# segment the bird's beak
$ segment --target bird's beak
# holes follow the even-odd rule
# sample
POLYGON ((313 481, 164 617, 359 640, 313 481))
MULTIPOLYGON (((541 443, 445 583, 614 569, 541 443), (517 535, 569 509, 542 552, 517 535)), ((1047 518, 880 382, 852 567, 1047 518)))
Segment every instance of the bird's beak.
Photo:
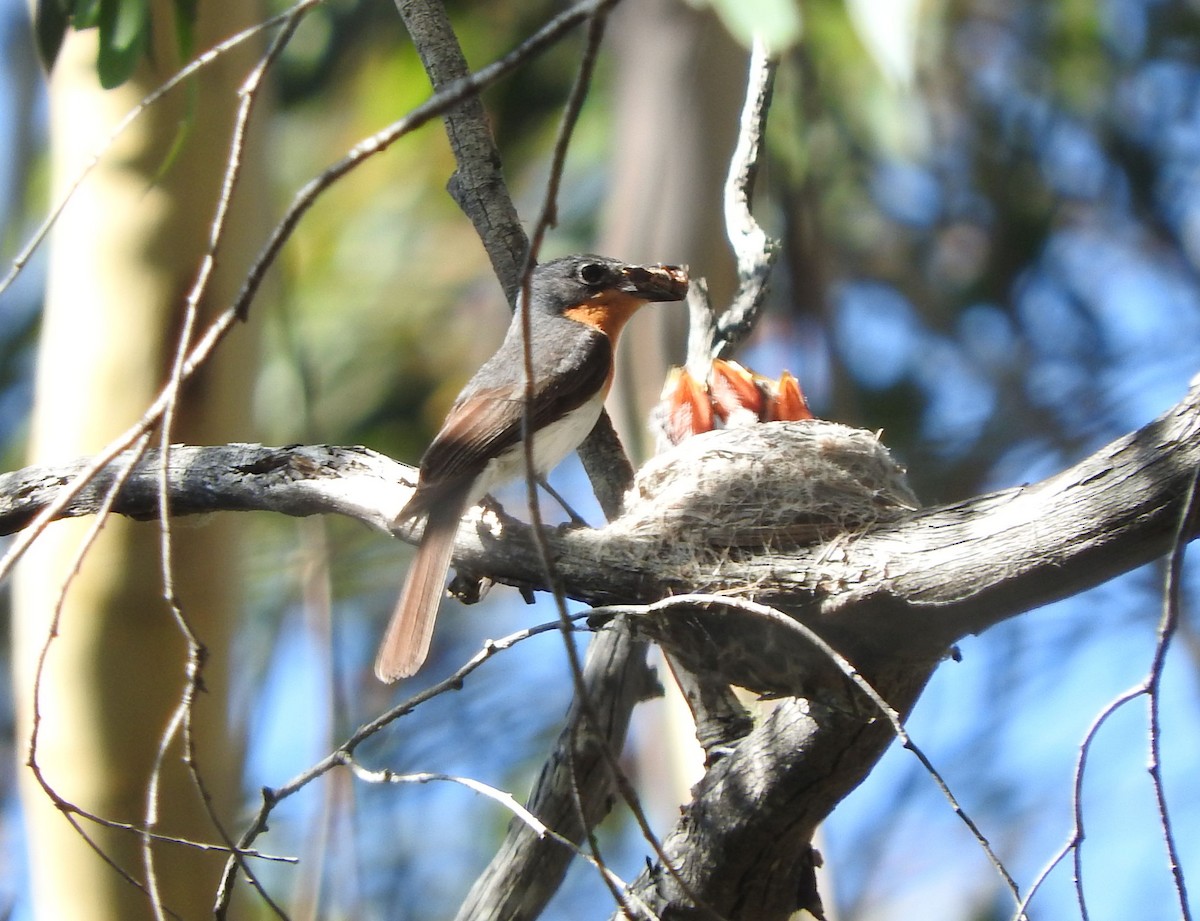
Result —
POLYGON ((682 300, 686 297, 689 279, 687 269, 683 267, 657 264, 650 266, 629 265, 620 271, 623 277, 622 291, 642 298, 648 301, 673 301, 682 300))

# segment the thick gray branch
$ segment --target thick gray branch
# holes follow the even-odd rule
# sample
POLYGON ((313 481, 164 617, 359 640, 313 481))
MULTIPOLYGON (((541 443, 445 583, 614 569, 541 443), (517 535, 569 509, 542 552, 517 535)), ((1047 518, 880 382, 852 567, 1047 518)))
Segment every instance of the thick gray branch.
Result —
MULTIPOLYGON (((168 470, 171 509, 174 516, 221 511, 272 511, 292 516, 332 513, 344 514, 386 531, 411 492, 416 470, 363 447, 309 446, 267 447, 255 444, 231 444, 208 447, 173 445, 168 470)), ((10 534, 25 528, 63 489, 71 486, 89 461, 82 459, 56 466, 32 467, 0 475, 0 534, 10 534)), ((160 451, 148 451, 126 482, 113 509, 115 513, 144 521, 157 517, 160 451)), ((77 494, 59 517, 75 517, 93 514, 130 459, 128 453, 120 455, 77 494)))

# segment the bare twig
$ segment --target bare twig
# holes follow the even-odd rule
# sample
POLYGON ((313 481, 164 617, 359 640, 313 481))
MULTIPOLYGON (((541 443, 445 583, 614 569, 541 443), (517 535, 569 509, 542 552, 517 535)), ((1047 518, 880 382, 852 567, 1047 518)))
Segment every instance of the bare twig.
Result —
MULTIPOLYGON (((450 676, 412 696, 374 719, 362 725, 331 753, 280 787, 262 789, 262 802, 257 813, 243 833, 238 845, 243 852, 267 829, 270 816, 278 803, 290 797, 333 769, 351 761, 358 746, 396 720, 410 713, 423 703, 449 692, 461 690, 467 677, 487 661, 516 644, 541 634, 559 630, 560 624, 556 621, 535 626, 486 643, 483 648, 450 676)), ((221 920, 227 916, 240 862, 231 858, 226 864, 214 906, 214 916, 221 920)))
MULTIPOLYGON (((577 738, 573 738, 568 753, 568 766, 569 788, 575 816, 583 828, 592 865, 599 870, 601 880, 608 890, 615 904, 619 906, 623 917, 628 918, 638 917, 625 892, 627 884, 618 881, 619 877, 611 873, 603 857, 594 824, 587 820, 588 809, 585 795, 594 796, 593 791, 583 791, 578 780, 586 775, 575 762, 577 753, 583 750, 577 738)), ((570 733, 576 737, 585 731, 596 732, 594 723, 577 722, 569 726, 570 733)), ((606 744, 604 757, 606 761, 613 758, 611 746, 606 744)), ((659 917, 638 899, 639 906, 654 918, 659 917)), ((634 807, 640 809, 640 805, 634 803, 634 807)))
POLYGON ((1145 693, 1145 686, 1139 686, 1123 693, 1106 705, 1089 727, 1081 743, 1073 777, 1072 805, 1073 819, 1073 829, 1068 839, 1056 854, 1050 859, 1031 884, 1013 916, 1013 921, 1018 921, 1052 870, 1071 852, 1074 857, 1074 884, 1081 921, 1089 921, 1082 881, 1083 869, 1081 855, 1081 847, 1085 837, 1083 809, 1083 780, 1091 747, 1101 728, 1108 718, 1126 704, 1145 693))
MULTIPOLYGON (((211 793, 199 771, 192 720, 195 701, 203 686, 203 675, 207 652, 191 624, 175 591, 169 490, 171 441, 177 404, 183 381, 183 372, 202 301, 206 294, 225 232, 230 205, 241 174, 248 125, 266 73, 277 60, 313 4, 301 5, 292 9, 279 32, 238 90, 240 99, 213 219, 210 224, 208 243, 194 281, 185 300, 185 313, 167 386, 163 392, 165 404, 160 433, 159 498, 160 562, 163 596, 187 647, 184 688, 179 702, 161 736, 146 792, 146 829, 153 828, 157 821, 159 785, 168 749, 176 737, 182 734, 184 761, 213 828, 238 859, 242 859, 214 806, 211 793)), ((154 872, 154 854, 151 837, 144 837, 142 853, 155 917, 161 917, 164 911, 154 872)), ((243 862, 243 872, 268 905, 273 903, 250 867, 243 862)))
POLYGON ((551 46, 576 25, 592 16, 596 10, 608 6, 613 0, 584 0, 558 15, 507 55, 468 76, 452 81, 428 100, 388 127, 356 144, 345 156, 307 184, 300 190, 248 272, 245 284, 235 299, 233 308, 240 318, 251 302, 266 273, 301 218, 323 192, 343 176, 371 157, 383 152, 401 137, 451 110, 551 46))
POLYGON ((51 647, 58 635, 66 596, 84 558, 97 539, 124 483, 132 473, 149 438, 144 435, 137 448, 120 468, 114 472, 112 483, 100 500, 95 519, 77 548, 58 595, 47 634, 39 652, 34 674, 31 726, 26 763, 39 786, 64 817, 91 849, 125 881, 143 892, 149 894, 148 885, 136 879, 128 870, 116 863, 80 824, 77 816, 107 827, 114 827, 113 823, 91 814, 63 798, 45 777, 38 759, 38 753, 43 715, 41 698, 46 665, 51 647))
MULTIPOLYGON (((398 774, 388 770, 371 770, 364 767, 352 755, 343 755, 342 762, 360 779, 370 783, 409 784, 420 784, 443 782, 458 784, 494 801, 510 812, 539 838, 551 840, 590 863, 615 890, 620 891, 627 884, 600 861, 578 847, 575 843, 546 825, 507 792, 472 778, 432 772, 398 774)), ((650 917, 658 918, 648 907, 641 903, 638 908, 650 917)))
MULTIPOLYGON (((533 456, 532 408, 534 399, 533 350, 529 309, 521 311, 524 369, 524 412, 522 421, 527 500, 530 508, 532 531, 547 583, 552 589, 560 620, 565 649, 575 689, 575 701, 584 725, 570 724, 571 744, 567 751, 569 764, 574 766, 578 747, 575 737, 582 730, 597 738, 603 722, 590 695, 581 660, 570 635, 571 619, 566 608, 566 600, 558 581, 542 523, 533 456)), ((531 238, 522 278, 523 300, 528 306, 530 280, 546 231, 557 222, 557 199, 570 141, 589 89, 603 38, 610 3, 599 6, 591 18, 576 78, 566 104, 554 148, 543 204, 531 238)), ((617 761, 617 757, 607 740, 595 749, 606 765, 609 775, 638 824, 645 839, 671 873, 676 873, 652 830, 635 790, 617 761)), ((595 864, 604 867, 591 824, 587 819, 579 799, 578 773, 569 771, 571 800, 578 808, 577 819, 588 840, 595 864)), ((618 891, 613 891, 619 905, 628 906, 618 891)), ((588 795, 603 795, 603 791, 593 790, 588 795)), ((546 895, 552 893, 554 887, 545 887, 546 895)), ((680 885, 687 889, 686 882, 679 878, 680 885)))

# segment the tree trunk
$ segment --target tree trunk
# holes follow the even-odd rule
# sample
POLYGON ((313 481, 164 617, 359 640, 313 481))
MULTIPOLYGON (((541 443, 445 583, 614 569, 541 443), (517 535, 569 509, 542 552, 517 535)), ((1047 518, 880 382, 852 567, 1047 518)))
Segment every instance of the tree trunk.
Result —
MULTIPOLYGON (((76 194, 53 233, 29 453, 35 461, 95 451, 137 419, 165 380, 219 191, 241 82, 255 59, 250 47, 223 58, 146 111, 120 139, 76 194)), ((35 762, 56 792, 80 808, 113 820, 141 825, 147 816, 147 780, 164 730, 187 685, 185 642, 163 600, 157 524, 110 519, 71 585, 39 685, 35 673, 60 593, 88 523, 60 522, 38 540, 19 568, 14 587, 14 674, 20 751, 29 749, 35 700, 41 715, 35 762)), ((174 535, 176 592, 186 615, 211 652, 193 722, 198 764, 219 813, 229 815, 239 780, 240 750, 227 734, 227 649, 238 584, 237 523, 226 518, 174 535)), ((119 119, 179 67, 170 2, 152 7, 155 41, 152 61, 119 89, 105 91, 97 84, 95 31, 68 35, 50 83, 53 194, 60 197, 119 119)), ((35 916, 49 920, 132 919, 151 916, 149 899, 106 864, 55 807, 27 767, 21 774, 35 916)), ((247 435, 254 336, 242 332, 184 391, 173 436, 209 443, 247 435)), ((252 144, 203 317, 228 303, 262 232, 264 170, 252 144)), ((154 868, 166 906, 187 919, 207 914, 222 860, 178 845, 154 846, 154 868)), ((156 831, 210 842, 218 839, 174 740, 165 757, 156 831)), ((256 5, 224 0, 200 4, 195 46, 200 50, 252 22, 256 5)), ((140 881, 146 877, 139 835, 99 827, 84 820, 84 828, 99 850, 140 881)))

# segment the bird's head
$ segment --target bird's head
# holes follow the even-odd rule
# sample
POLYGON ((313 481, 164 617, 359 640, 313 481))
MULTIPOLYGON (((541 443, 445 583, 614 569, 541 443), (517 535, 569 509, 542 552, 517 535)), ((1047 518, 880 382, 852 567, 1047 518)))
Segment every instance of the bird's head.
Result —
POLYGON ((683 300, 687 293, 688 273, 684 267, 663 265, 634 265, 591 254, 580 254, 554 260, 536 267, 531 280, 532 302, 535 310, 563 316, 595 327, 613 339, 626 321, 639 307, 648 302, 683 300))

